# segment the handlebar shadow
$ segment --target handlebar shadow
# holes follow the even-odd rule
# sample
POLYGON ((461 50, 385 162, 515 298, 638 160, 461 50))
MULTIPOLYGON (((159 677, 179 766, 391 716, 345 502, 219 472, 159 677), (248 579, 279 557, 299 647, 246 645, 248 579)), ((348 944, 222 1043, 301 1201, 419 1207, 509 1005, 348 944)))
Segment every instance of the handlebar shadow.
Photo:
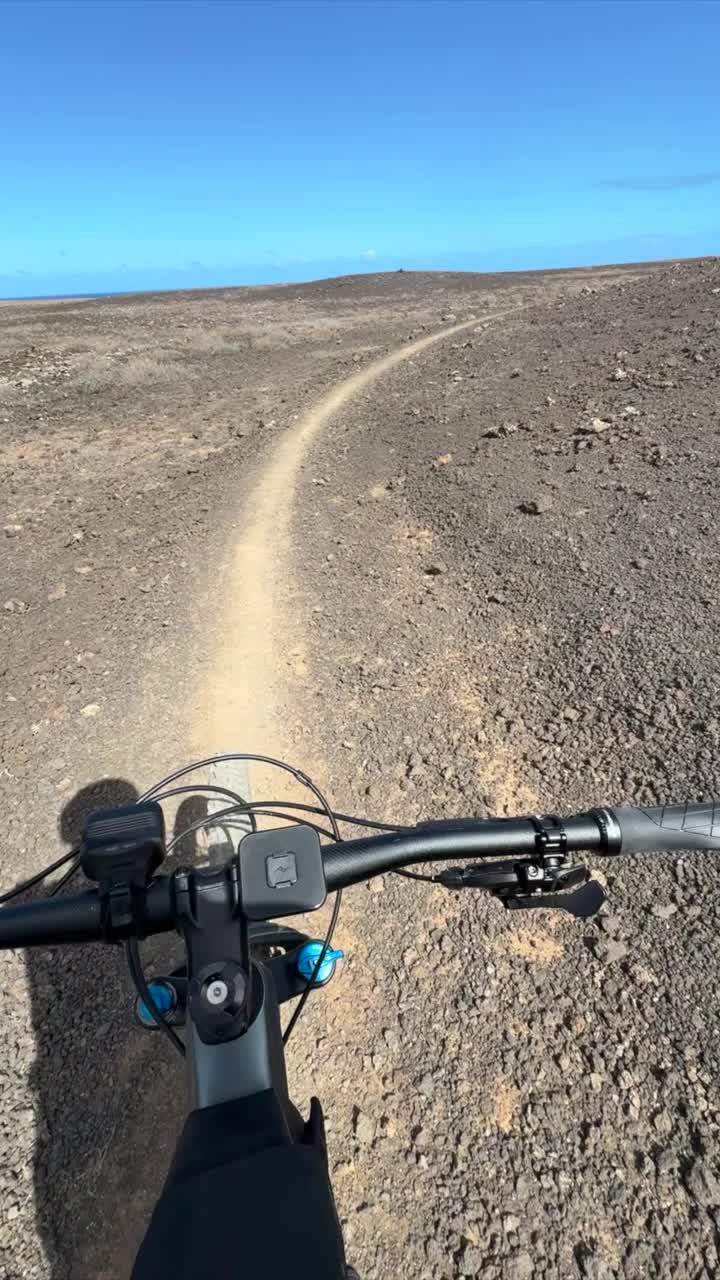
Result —
MULTIPOLYGON (((131 1019, 132 997, 121 948, 95 945, 30 949, 24 952, 37 1052, 30 1076, 36 1104, 38 1141, 35 1149, 34 1174, 37 1225, 53 1280, 127 1280, 149 1217, 161 1188, 185 1110, 185 1079, 178 1060, 162 1037, 140 1031, 131 1019)), ((115 777, 81 789, 64 807, 59 822, 61 839, 71 847, 76 846, 86 818, 97 808, 131 803, 139 797, 134 785, 115 777)), ((168 970, 178 962, 177 940, 167 934, 144 945, 144 960, 168 970)), ((176 832, 188 826, 188 809, 176 819, 176 832)), ((64 892, 78 892, 83 886, 80 874, 64 892)), ((183 847, 184 859, 192 859, 190 847, 183 847)))

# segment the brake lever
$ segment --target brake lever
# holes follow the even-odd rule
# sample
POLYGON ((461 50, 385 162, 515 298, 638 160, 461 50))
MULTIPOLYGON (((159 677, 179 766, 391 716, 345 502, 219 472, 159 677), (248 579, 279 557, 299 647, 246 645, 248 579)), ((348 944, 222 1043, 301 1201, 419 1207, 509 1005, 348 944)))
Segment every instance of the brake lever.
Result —
POLYGON ((605 901, 605 893, 599 883, 590 879, 590 871, 585 865, 557 864, 550 859, 537 860, 524 858, 513 861, 506 860, 465 867, 447 867, 434 877, 436 882, 451 890, 469 889, 484 889, 500 900, 508 910, 552 909, 565 911, 577 918, 588 918, 596 914, 605 901))
POLYGON ((507 910, 555 909, 563 910, 577 918, 586 919, 598 913, 606 898, 605 891, 597 881, 589 880, 573 892, 524 896, 503 896, 501 900, 507 910))

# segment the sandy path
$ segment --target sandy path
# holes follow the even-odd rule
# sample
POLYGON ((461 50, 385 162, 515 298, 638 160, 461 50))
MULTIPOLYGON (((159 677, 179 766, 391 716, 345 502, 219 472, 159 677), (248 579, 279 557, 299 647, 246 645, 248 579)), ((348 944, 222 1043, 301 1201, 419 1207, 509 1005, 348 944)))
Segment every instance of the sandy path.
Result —
POLYGON ((209 677, 205 677, 200 716, 194 735, 198 751, 239 750, 282 756, 287 747, 282 721, 291 714, 293 685, 305 675, 305 647, 297 616, 289 609, 296 591, 293 568, 292 521, 296 482, 310 447, 331 419, 348 403, 389 372, 453 336, 521 310, 516 307, 459 322, 396 349, 330 388, 283 438, 249 495, 237 544, 223 590, 222 632, 209 677))

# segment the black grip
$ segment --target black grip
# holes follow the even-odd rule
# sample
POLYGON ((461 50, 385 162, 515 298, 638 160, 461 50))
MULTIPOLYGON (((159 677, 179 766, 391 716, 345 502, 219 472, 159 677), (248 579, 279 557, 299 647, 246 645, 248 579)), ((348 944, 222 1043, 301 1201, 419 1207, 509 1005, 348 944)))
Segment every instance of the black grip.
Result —
POLYGON ((703 849, 720 850, 720 801, 710 801, 705 803, 681 804, 643 808, 632 807, 612 809, 608 811, 617 823, 621 838, 620 853, 651 851, 703 849))

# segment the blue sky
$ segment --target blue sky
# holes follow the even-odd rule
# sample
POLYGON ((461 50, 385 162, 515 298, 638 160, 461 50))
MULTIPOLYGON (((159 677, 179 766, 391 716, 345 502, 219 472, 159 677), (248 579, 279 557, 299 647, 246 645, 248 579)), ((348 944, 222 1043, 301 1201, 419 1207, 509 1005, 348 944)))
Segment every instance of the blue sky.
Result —
POLYGON ((690 1, 494 2, 414 0, 249 0, 245 3, 101 0, 0 2, 0 296, 302 279, 340 272, 397 268, 515 269, 720 252, 720 4, 690 1))

